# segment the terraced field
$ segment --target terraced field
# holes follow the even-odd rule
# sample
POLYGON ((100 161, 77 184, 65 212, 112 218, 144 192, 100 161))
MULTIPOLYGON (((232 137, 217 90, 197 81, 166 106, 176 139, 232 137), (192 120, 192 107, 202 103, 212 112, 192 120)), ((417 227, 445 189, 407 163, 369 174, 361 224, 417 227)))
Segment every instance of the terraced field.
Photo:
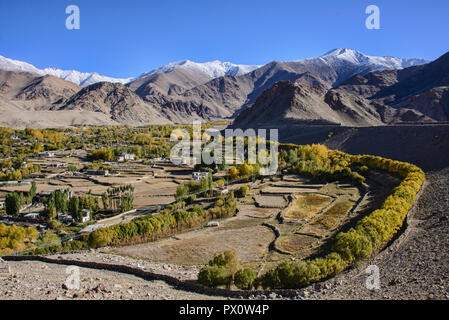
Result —
POLYGON ((318 253, 321 247, 326 245, 339 230, 365 212, 371 210, 378 200, 390 191, 396 181, 385 176, 380 172, 376 179, 391 182, 380 188, 373 182, 372 195, 363 197, 365 192, 350 185, 337 183, 321 184, 313 184, 304 178, 289 176, 280 181, 276 180, 253 184, 248 195, 238 200, 238 213, 234 217, 219 221, 219 226, 211 228, 204 227, 182 233, 170 238, 150 243, 107 249, 111 252, 124 256, 156 262, 163 262, 186 266, 203 265, 209 261, 215 253, 231 249, 235 251, 243 264, 256 270, 260 273, 288 258, 301 259, 318 253))

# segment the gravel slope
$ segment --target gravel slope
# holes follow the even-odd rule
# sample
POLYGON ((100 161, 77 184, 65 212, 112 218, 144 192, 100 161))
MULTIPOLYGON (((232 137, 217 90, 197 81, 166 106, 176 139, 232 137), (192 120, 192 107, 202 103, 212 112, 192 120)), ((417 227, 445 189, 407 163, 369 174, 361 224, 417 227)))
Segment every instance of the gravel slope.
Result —
POLYGON ((427 174, 429 182, 418 201, 416 205, 416 210, 410 220, 411 224, 409 233, 397 248, 390 248, 375 258, 368 264, 374 264, 379 267, 380 275, 380 289, 371 291, 366 288, 365 283, 368 276, 363 267, 344 274, 323 284, 322 288, 330 288, 326 290, 315 290, 311 293, 310 298, 323 299, 449 299, 449 223, 448 219, 449 189, 449 168, 427 174))

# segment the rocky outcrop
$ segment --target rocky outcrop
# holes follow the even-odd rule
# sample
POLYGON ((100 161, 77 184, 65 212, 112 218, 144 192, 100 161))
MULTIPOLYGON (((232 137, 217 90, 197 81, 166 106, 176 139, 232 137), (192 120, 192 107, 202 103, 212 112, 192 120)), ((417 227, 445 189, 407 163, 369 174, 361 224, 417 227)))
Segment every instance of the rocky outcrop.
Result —
POLYGON ((115 121, 122 123, 133 124, 153 124, 170 123, 156 108, 151 105, 146 103, 130 89, 122 84, 118 83, 100 82, 87 87, 83 89, 69 99, 59 110, 78 110, 98 112, 108 115, 115 121))
POLYGON ((328 89, 322 86, 312 88, 299 82, 279 82, 263 93, 252 107, 242 112, 235 120, 233 126, 238 127, 281 126, 287 123, 294 124, 331 124, 349 126, 374 126, 406 121, 431 121, 418 112, 404 109, 399 111, 379 103, 374 102, 340 89, 328 89))

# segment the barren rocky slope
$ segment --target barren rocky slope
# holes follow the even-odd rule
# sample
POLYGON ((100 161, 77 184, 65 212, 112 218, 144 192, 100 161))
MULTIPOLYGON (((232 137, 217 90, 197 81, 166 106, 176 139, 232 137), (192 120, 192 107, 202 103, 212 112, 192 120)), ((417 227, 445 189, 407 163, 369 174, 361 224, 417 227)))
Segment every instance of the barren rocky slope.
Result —
POLYGON ((416 205, 416 209, 410 220, 409 232, 406 238, 402 240, 398 246, 388 250, 365 265, 372 264, 379 267, 380 275, 380 290, 368 290, 365 284, 367 277, 364 267, 342 275, 324 284, 330 290, 316 290, 309 298, 327 299, 449 299, 449 217, 448 213, 449 193, 449 168, 428 173, 428 184, 416 205))
POLYGON ((90 111, 102 113, 110 116, 111 119, 121 123, 134 124, 153 124, 170 123, 167 119, 160 114, 157 109, 143 101, 140 97, 127 87, 119 83, 100 82, 89 86, 81 90, 75 95, 70 98, 59 110, 71 110, 90 111))
MULTIPOLYGON (((80 280, 80 289, 69 289, 65 284, 68 275, 66 271, 67 266, 30 261, 22 262, 8 262, 12 273, 6 276, 0 276, 0 300, 70 300, 74 299, 91 300, 143 300, 147 299, 158 300, 170 300, 175 299, 196 300, 214 298, 209 296, 183 291, 161 281, 147 281, 131 275, 108 271, 85 268, 79 268, 80 280)), ((137 262, 130 261, 130 264, 137 265, 137 262)), ((104 259, 100 255, 99 260, 104 259)), ((121 259, 117 256, 116 260, 121 259)))
POLYGON ((391 70, 378 73, 372 73, 365 75, 357 75, 343 82, 339 87, 349 92, 361 95, 372 100, 384 103, 397 108, 401 108, 406 107, 415 109, 428 116, 436 120, 443 121, 449 120, 449 52, 434 61, 424 65, 411 67, 401 70, 391 70))
POLYGON ((352 126, 382 125, 405 121, 434 121, 414 110, 406 109, 397 110, 379 103, 373 102, 345 91, 337 89, 329 89, 322 86, 311 87, 299 82, 288 82, 282 81, 277 83, 271 88, 265 91, 257 100, 253 106, 243 111, 238 115, 233 124, 234 127, 255 127, 266 125, 274 127, 288 123, 311 123, 316 124, 320 123, 337 124, 352 126))
MULTIPOLYGON (((50 110, 51 108, 60 106, 81 89, 78 85, 52 76, 39 76, 29 73, 20 73, 0 70, 0 96, 4 101, 8 101, 10 105, 16 106, 18 108, 30 110, 50 110)), ((0 105, 1 108, 6 110, 2 103, 0 105)))

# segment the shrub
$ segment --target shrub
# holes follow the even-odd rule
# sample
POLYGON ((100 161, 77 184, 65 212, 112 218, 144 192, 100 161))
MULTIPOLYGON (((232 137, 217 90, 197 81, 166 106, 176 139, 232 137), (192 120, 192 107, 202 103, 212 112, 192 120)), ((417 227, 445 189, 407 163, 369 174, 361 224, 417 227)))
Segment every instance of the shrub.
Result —
POLYGON ((257 277, 255 272, 251 269, 247 268, 243 268, 236 272, 234 276, 234 284, 240 289, 249 290, 253 288, 254 286, 254 282, 257 277))
POLYGON ((207 265, 202 268, 199 273, 198 278, 198 282, 206 286, 213 287, 221 286, 225 286, 229 288, 232 284, 232 275, 229 271, 225 266, 212 265, 207 265))
POLYGON ((241 198, 246 196, 249 191, 249 187, 247 185, 243 185, 245 186, 241 186, 235 193, 235 196, 241 198))
POLYGON ((214 287, 225 285, 229 288, 233 282, 234 276, 240 268, 239 260, 235 252, 230 250, 228 250, 223 253, 216 253, 213 258, 209 261, 208 265, 204 266, 200 271, 198 275, 198 279, 199 283, 207 286, 214 287))

